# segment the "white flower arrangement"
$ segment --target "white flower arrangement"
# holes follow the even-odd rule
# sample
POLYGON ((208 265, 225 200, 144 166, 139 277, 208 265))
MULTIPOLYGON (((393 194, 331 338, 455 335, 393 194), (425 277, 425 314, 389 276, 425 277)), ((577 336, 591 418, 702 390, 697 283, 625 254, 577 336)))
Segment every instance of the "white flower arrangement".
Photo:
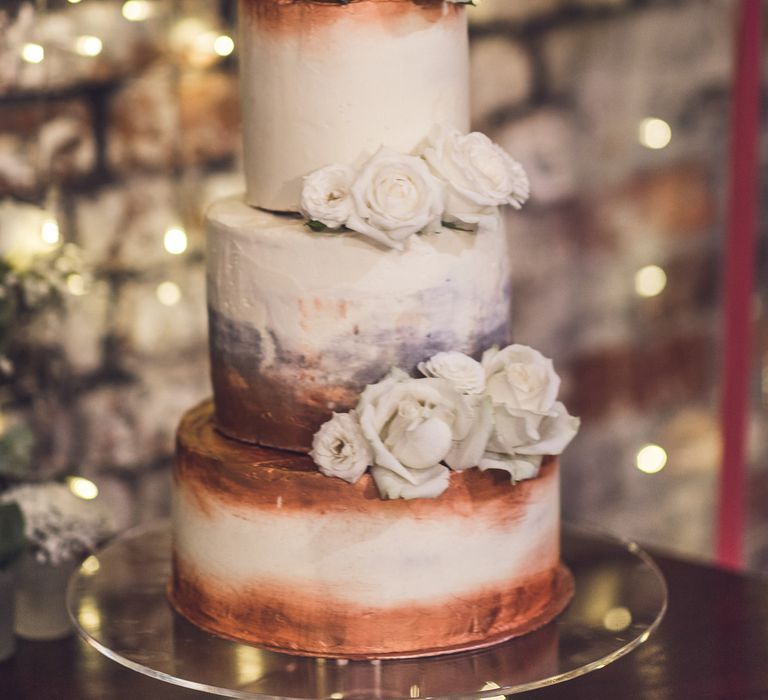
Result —
POLYGON ((415 378, 395 368, 382 381, 365 387, 354 412, 334 415, 316 434, 311 455, 322 473, 355 483, 369 467, 382 499, 438 497, 448 486, 451 472, 473 468, 507 470, 513 482, 537 477, 544 456, 561 454, 578 430, 579 420, 569 415, 562 403, 556 400, 560 382, 550 360, 527 346, 515 345, 487 350, 480 363, 459 352, 441 352, 418 366, 423 377, 415 378))
POLYGON ((497 220, 497 208, 507 203, 519 209, 529 196, 529 183, 523 167, 499 146, 479 132, 465 134, 446 126, 436 126, 414 155, 404 154, 383 147, 357 170, 349 166, 334 164, 320 169, 303 178, 301 209, 311 229, 318 231, 355 231, 385 246, 402 249, 409 237, 417 233, 437 232, 445 225, 459 227, 492 227, 497 220))
POLYGON ((51 482, 42 484, 29 484, 15 487, 0 495, 0 503, 16 502, 23 513, 26 539, 39 562, 57 565, 94 550, 105 538, 112 534, 113 528, 108 512, 97 502, 84 500, 76 496, 63 484, 51 482))

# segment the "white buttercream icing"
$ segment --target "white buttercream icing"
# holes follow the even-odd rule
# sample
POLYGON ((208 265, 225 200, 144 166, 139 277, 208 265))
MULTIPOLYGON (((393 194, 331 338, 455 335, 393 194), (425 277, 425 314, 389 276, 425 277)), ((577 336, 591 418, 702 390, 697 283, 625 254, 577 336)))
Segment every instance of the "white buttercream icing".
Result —
POLYGON ((331 163, 359 165, 383 145, 404 153, 412 152, 436 123, 444 123, 467 132, 469 124, 467 31, 465 13, 446 6, 442 18, 427 20, 417 8, 389 21, 376 21, 375 6, 368 14, 339 7, 335 21, 324 24, 292 27, 290 32, 276 32, 261 26, 255 16, 241 23, 241 73, 246 177, 249 203, 272 210, 299 211, 302 177, 331 163))
POLYGON ((424 519, 353 510, 346 513, 308 513, 235 508, 212 498, 205 500, 205 511, 200 510, 199 494, 188 493, 182 481, 174 492, 174 551, 207 580, 235 588, 258 581, 279 582, 286 586, 311 584, 317 590, 333 591, 335 597, 347 603, 387 608, 419 602, 433 604, 440 599, 475 593, 504 580, 511 583, 554 568, 559 560, 559 479, 551 478, 536 485, 536 496, 528 501, 520 517, 500 524, 492 512, 484 514, 479 508, 472 518, 453 513, 424 519))
POLYGON ((301 220, 269 214, 245 204, 240 198, 217 201, 208 213, 208 299, 211 309, 230 322, 256 332, 260 339, 261 368, 276 360, 274 349, 276 342, 282 352, 316 357, 324 381, 347 380, 362 369, 374 370, 374 378, 401 360, 396 356, 405 338, 442 350, 449 341, 457 350, 506 324, 509 305, 509 263, 504 229, 474 233, 445 229, 441 233, 410 236, 404 251, 384 249, 354 234, 312 233, 301 220))

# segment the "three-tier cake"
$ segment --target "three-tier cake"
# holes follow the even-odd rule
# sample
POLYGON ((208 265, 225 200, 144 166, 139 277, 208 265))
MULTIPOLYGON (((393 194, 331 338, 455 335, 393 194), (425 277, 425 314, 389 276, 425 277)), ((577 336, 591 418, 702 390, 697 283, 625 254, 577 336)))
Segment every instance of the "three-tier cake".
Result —
POLYGON ((559 561, 559 456, 579 424, 557 399, 559 380, 547 358, 525 346, 511 345, 509 255, 500 207, 520 207, 528 197, 528 182, 520 164, 481 134, 468 132, 468 64, 466 3, 443 0, 240 0, 240 45, 246 196, 216 202, 207 213, 208 293, 213 400, 191 410, 180 423, 174 484, 172 604, 198 626, 226 637, 299 654, 353 658, 424 655, 485 646, 535 629, 559 614, 572 595, 572 578, 559 561))

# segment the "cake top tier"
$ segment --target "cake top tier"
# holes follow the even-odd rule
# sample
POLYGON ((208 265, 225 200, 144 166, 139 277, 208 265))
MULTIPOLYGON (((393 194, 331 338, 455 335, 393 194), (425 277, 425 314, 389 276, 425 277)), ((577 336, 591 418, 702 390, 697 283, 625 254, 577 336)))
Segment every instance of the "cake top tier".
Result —
POLYGON ((384 146, 403 152, 412 151, 437 123, 467 131, 469 120, 468 50, 466 20, 463 4, 441 0, 352 0, 345 2, 318 0, 240 0, 240 44, 246 179, 248 203, 275 211, 299 211, 302 177, 331 163, 357 165, 384 146))

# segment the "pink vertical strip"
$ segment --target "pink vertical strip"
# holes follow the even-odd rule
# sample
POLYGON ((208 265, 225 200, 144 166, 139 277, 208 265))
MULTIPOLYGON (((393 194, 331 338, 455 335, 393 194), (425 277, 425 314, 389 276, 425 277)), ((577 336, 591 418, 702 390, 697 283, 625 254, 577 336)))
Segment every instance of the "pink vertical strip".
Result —
POLYGON ((746 503, 745 493, 746 479, 745 447, 746 443, 752 349, 752 302, 755 254, 758 165, 758 150, 761 62, 762 0, 741 0, 739 7, 731 121, 731 141, 727 244, 725 256, 723 344, 724 348, 721 423, 723 446, 720 480, 717 540, 717 560, 724 566, 736 568, 743 566, 743 549, 746 503))

